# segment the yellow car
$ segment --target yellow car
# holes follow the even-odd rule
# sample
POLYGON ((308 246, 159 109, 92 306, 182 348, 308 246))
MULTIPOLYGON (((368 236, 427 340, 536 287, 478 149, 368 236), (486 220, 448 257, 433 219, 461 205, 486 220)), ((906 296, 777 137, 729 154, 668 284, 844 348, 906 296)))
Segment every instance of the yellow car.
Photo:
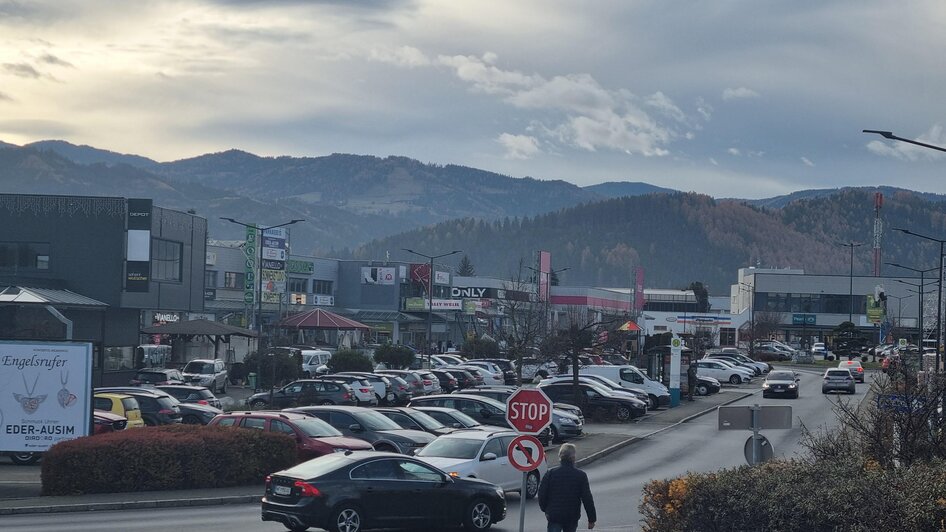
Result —
POLYGON ((113 393, 96 393, 93 398, 94 402, 94 409, 110 412, 123 416, 127 419, 127 427, 132 428, 145 426, 137 400, 133 397, 128 395, 113 393))

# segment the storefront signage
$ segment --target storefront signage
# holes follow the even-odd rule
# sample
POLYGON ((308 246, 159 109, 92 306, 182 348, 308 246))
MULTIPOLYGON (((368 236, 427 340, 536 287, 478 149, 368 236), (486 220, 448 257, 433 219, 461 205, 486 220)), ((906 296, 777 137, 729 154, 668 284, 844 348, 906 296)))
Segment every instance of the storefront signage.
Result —
POLYGON ((395 277, 396 269, 393 267, 362 267, 361 270, 362 274, 361 276, 362 284, 393 285, 395 284, 395 277))
POLYGON ((152 214, 152 199, 127 199, 126 234, 126 247, 125 292, 148 292, 150 287, 150 258, 152 214))
POLYGON ((816 314, 792 314, 792 325, 816 325, 816 314))
MULTIPOLYGON (((433 310, 450 310, 459 311, 463 309, 463 300, 453 299, 433 299, 433 310)), ((428 308, 428 301, 425 297, 405 298, 405 311, 426 311, 428 308)))
POLYGON ((280 261, 285 261, 287 257, 286 250, 284 249, 280 249, 267 247, 263 247, 263 259, 275 260, 280 261))
POLYGON ((248 305, 254 304, 255 300, 256 281, 257 241, 257 229, 254 227, 245 227, 245 245, 243 246, 245 267, 244 270, 244 303, 248 305))
POLYGON ((264 248, 281 249, 285 249, 286 241, 283 239, 264 236, 263 240, 263 244, 264 248))
POLYGON ((285 262, 286 270, 290 273, 295 273, 310 274, 314 273, 314 263, 310 261, 304 261, 294 260, 290 259, 285 262))
POLYGON ((314 304, 318 306, 334 306, 334 296, 322 295, 314 295, 314 304))
POLYGON ((214 288, 205 288, 204 291, 204 299, 207 300, 214 300, 216 297, 216 289, 214 288))
POLYGON ((449 272, 435 271, 435 284, 450 284, 450 276, 449 272))
POLYGON ((205 264, 211 266, 216 265, 217 260, 217 256, 216 252, 207 251, 206 253, 205 264))
POLYGON ((264 270, 274 270, 281 271, 285 269, 285 262, 276 260, 263 259, 261 263, 264 270))
POLYGON ((154 312, 152 315, 152 321, 154 324, 173 323, 180 321, 180 317, 177 313, 159 312, 154 312))
POLYGON ((478 298, 477 299, 489 297, 487 294, 490 289, 486 288, 467 287, 463 288, 459 287, 451 287, 451 297, 454 298, 478 298))

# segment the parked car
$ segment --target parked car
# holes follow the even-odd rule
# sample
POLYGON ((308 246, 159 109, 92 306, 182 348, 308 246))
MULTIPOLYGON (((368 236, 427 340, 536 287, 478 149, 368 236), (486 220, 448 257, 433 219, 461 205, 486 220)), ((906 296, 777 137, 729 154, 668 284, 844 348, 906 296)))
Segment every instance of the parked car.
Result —
POLYGON ((823 377, 822 393, 826 394, 832 391, 844 391, 850 394, 854 394, 856 390, 854 378, 849 369, 843 368, 832 369, 827 369, 823 377))
POLYGON ((225 426, 259 430, 290 435, 296 440, 298 456, 302 460, 308 460, 321 456, 338 452, 362 450, 373 450, 371 444, 363 440, 344 436, 340 432, 323 421, 305 415, 285 412, 233 412, 216 416, 210 424, 214 426, 225 426))
POLYGON ((223 360, 215 359, 196 359, 190 361, 186 364, 181 372, 185 382, 196 385, 203 386, 214 392, 226 393, 228 378, 228 373, 223 360))
MULTIPOLYGON (((579 382, 579 387, 583 396, 584 405, 576 405, 590 409, 584 413, 586 417, 595 417, 600 418, 606 415, 612 416, 620 422, 627 422, 644 415, 647 411, 646 403, 635 398, 625 397, 618 397, 600 385, 586 382, 579 382)), ((560 402, 574 404, 575 399, 574 394, 573 383, 563 382, 545 384, 544 380, 539 386, 553 402, 560 402)))
POLYGON ((415 406, 411 408, 425 413, 446 426, 460 429, 473 430, 483 430, 488 429, 492 426, 483 425, 473 418, 453 408, 430 406, 415 406))
POLYGON ((142 419, 147 426, 153 426, 182 423, 181 403, 169 395, 159 390, 129 387, 113 387, 111 388, 99 388, 94 391, 98 394, 104 392, 114 393, 115 392, 134 397, 139 405, 142 419))
POLYGON ((751 382, 752 375, 748 369, 737 368, 726 363, 720 360, 710 359, 702 359, 694 362, 697 368, 698 375, 708 376, 716 379, 722 382, 728 382, 731 384, 739 384, 751 382))
POLYGON ((752 377, 761 376, 763 373, 762 368, 754 363, 746 363, 728 355, 708 355, 703 358, 706 360, 716 360, 725 362, 734 367, 741 368, 747 370, 752 377))
POLYGON ((334 531, 353 532, 371 528, 424 528, 442 530, 462 525, 471 531, 484 531, 506 516, 506 504, 502 488, 479 479, 455 478, 417 458, 389 453, 353 452, 336 453, 309 461, 267 477, 262 505, 262 520, 279 522, 291 530, 304 530, 309 527, 318 527, 334 531))
POLYGON ((220 401, 208 388, 203 386, 181 385, 160 385, 154 387, 170 395, 182 403, 191 403, 207 405, 217 408, 223 407, 220 401))
POLYGON ((446 372, 452 375, 457 379, 459 388, 461 390, 468 388, 474 387, 478 385, 476 378, 472 373, 462 369, 451 367, 445 367, 438 370, 446 372))
POLYGON ((184 378, 181 372, 177 369, 159 368, 140 369, 130 381, 129 384, 133 386, 146 385, 153 385, 184 384, 184 378))
POLYGON ((849 360, 847 361, 841 361, 838 367, 848 369, 856 381, 861 383, 865 383, 865 376, 864 369, 860 361, 856 360, 849 360))
POLYGON ((352 391, 353 396, 358 406, 375 406, 379 405, 374 388, 368 380, 362 377, 353 375, 333 374, 327 374, 327 375, 316 377, 310 380, 315 380, 333 382, 342 382, 348 384, 352 391))
POLYGON ((401 406, 405 405, 409 402, 413 395, 411 391, 411 386, 406 380, 399 376, 388 374, 386 376, 392 384, 392 389, 395 396, 395 400, 393 404, 401 406))
POLYGON ((93 410, 93 435, 103 434, 104 433, 121 431, 127 429, 127 419, 114 413, 102 410, 93 410))
POLYGON ((439 394, 443 392, 440 382, 436 375, 435 375, 428 370, 417 370, 417 373, 421 376, 425 391, 425 394, 439 394))
POLYGON ((717 393, 721 390, 721 382, 715 378, 697 375, 697 385, 694 390, 695 395, 700 396, 705 396, 717 393))
MULTIPOLYGON (((634 389, 621 386, 612 380, 602 376, 594 374, 580 374, 578 378, 580 382, 587 382, 603 386, 607 389, 621 396, 632 397, 642 401, 647 405, 649 404, 649 397, 647 393, 639 389, 634 389)), ((573 382, 573 375, 560 375, 543 379, 542 383, 549 384, 563 382, 573 382)))
POLYGON ((409 454, 434 440, 434 436, 425 432, 403 429, 396 423, 382 414, 371 409, 359 407, 345 406, 310 406, 290 409, 285 411, 300 413, 323 420, 337 429, 344 435, 365 440, 372 444, 376 450, 409 454))
POLYGON ((455 432, 460 429, 451 426, 447 426, 426 413, 416 409, 407 407, 381 407, 374 410, 384 415, 396 423, 402 428, 427 432, 435 436, 440 436, 455 432))
POLYGON ((631 365, 618 366, 608 365, 582 367, 579 374, 587 374, 600 375, 608 378, 627 388, 640 388, 646 392, 650 400, 649 409, 654 410, 663 406, 670 406, 670 396, 668 388, 660 383, 651 379, 635 366, 631 365))
POLYGON ((141 411, 140 406, 136 398, 130 395, 117 393, 95 393, 93 396, 93 409, 112 413, 127 419, 127 428, 136 428, 145 426, 141 411))
POLYGON ((522 369, 521 373, 523 380, 534 381, 536 377, 547 378, 551 375, 557 374, 557 364, 552 361, 542 360, 532 357, 523 357, 520 364, 522 369))
MULTIPOLYGON (((519 433, 509 430, 497 429, 487 431, 463 431, 440 437, 429 445, 415 454, 418 459, 448 473, 452 478, 478 478, 499 486, 506 492, 522 492, 522 474, 511 465, 506 450, 519 433)), ((532 499, 537 495, 540 481, 548 471, 547 461, 542 461, 537 469, 530 472, 526 478, 525 499, 532 499)))
MULTIPOLYGON (((552 442, 580 436, 583 430, 584 416, 579 407, 565 403, 553 403, 552 420, 550 428, 552 442)), ((487 397, 505 404, 517 388, 510 386, 500 387, 477 387, 463 391, 466 394, 487 397)))
POLYGON ((459 389, 460 389, 459 382, 457 378, 446 370, 435 369, 430 372, 439 379, 442 393, 451 393, 459 389))
POLYGON ((455 365, 461 365, 467 362, 467 358, 455 354, 438 354, 434 355, 431 355, 432 366, 437 367, 455 365))
POLYGON ((304 406, 320 404, 330 405, 334 404, 345 405, 353 405, 357 403, 354 392, 350 385, 342 380, 336 381, 321 379, 306 379, 291 382, 282 388, 271 392, 261 392, 250 396, 244 402, 253 409, 279 409, 297 406, 304 406))
POLYGON ((798 375, 792 371, 773 371, 768 374, 762 385, 763 394, 763 398, 770 397, 789 397, 797 399, 799 396, 798 375))
POLYGON ((792 354, 785 351, 779 350, 771 346, 756 346, 753 351, 753 359, 759 361, 769 362, 790 361, 792 358, 792 354))
POLYGON ((771 365, 765 362, 758 362, 747 356, 737 353, 723 351, 725 352, 713 353, 708 354, 703 358, 720 358, 740 363, 757 369, 756 375, 760 375, 764 373, 768 373, 771 369, 771 365))
POLYGON ((811 353, 816 356, 827 357, 828 351, 825 342, 815 342, 811 348, 811 353))
POLYGON ((302 368, 303 376, 307 378, 326 373, 328 370, 326 364, 333 354, 329 351, 318 349, 300 349, 300 353, 302 358, 302 368))
MULTIPOLYGON (((117 391, 135 396, 140 405, 143 400, 135 393, 142 391, 165 398, 166 402, 173 404, 180 413, 182 423, 189 424, 199 424, 206 425, 214 416, 223 412, 221 409, 206 405, 191 403, 182 403, 166 392, 156 388, 120 387, 122 388, 106 388, 102 390, 117 391)), ((143 414, 147 414, 146 407, 142 406, 142 410, 143 414)))
POLYGON ((626 356, 614 353, 602 355, 603 360, 609 364, 614 365, 626 365, 630 362, 626 356))
POLYGON ((502 358, 487 358, 483 359, 477 359, 495 364, 500 368, 503 374, 505 383, 507 385, 515 385, 517 384, 515 367, 511 360, 502 358))
MULTIPOLYGON (((506 421, 506 404, 493 399, 471 395, 453 393, 455 394, 444 394, 411 399, 410 407, 424 406, 436 406, 456 409, 483 424, 497 426, 505 428, 511 428, 506 421)), ((546 446, 551 440, 551 430, 548 429, 537 437, 546 446)))
POLYGON ((386 375, 367 372, 340 372, 333 375, 349 375, 363 378, 371 384, 378 404, 392 404, 396 401, 396 397, 392 383, 386 375))
POLYGON ((484 384, 497 385, 502 385, 506 384, 506 377, 501 367, 494 363, 480 359, 475 359, 470 361, 459 367, 469 367, 471 366, 481 371, 484 375, 484 384))
POLYGON ((398 370, 384 369, 382 370, 376 370, 376 373, 387 375, 394 375, 400 377, 408 383, 412 397, 416 397, 424 395, 426 393, 423 381, 424 380, 415 370, 398 370))

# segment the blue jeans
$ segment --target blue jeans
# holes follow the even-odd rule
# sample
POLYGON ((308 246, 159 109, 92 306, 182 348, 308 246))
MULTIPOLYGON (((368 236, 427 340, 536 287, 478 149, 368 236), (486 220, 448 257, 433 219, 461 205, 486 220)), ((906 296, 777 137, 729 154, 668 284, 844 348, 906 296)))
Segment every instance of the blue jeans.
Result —
POLYGON ((547 532, 574 532, 577 530, 578 522, 565 524, 549 522, 547 526, 547 532))

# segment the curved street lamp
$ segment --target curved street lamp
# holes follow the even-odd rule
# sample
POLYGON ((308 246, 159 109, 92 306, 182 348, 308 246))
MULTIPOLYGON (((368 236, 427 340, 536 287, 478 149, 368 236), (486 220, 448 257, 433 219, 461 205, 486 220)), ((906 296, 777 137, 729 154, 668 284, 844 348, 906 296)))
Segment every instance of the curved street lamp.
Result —
POLYGON ((428 367, 430 368, 432 349, 431 343, 432 339, 433 290, 434 282, 434 260, 440 258, 462 253, 462 250, 457 250, 437 255, 429 255, 406 248, 402 248, 403 251, 425 258, 429 260, 429 268, 428 301, 427 338, 426 339, 427 348, 425 349, 428 367))

